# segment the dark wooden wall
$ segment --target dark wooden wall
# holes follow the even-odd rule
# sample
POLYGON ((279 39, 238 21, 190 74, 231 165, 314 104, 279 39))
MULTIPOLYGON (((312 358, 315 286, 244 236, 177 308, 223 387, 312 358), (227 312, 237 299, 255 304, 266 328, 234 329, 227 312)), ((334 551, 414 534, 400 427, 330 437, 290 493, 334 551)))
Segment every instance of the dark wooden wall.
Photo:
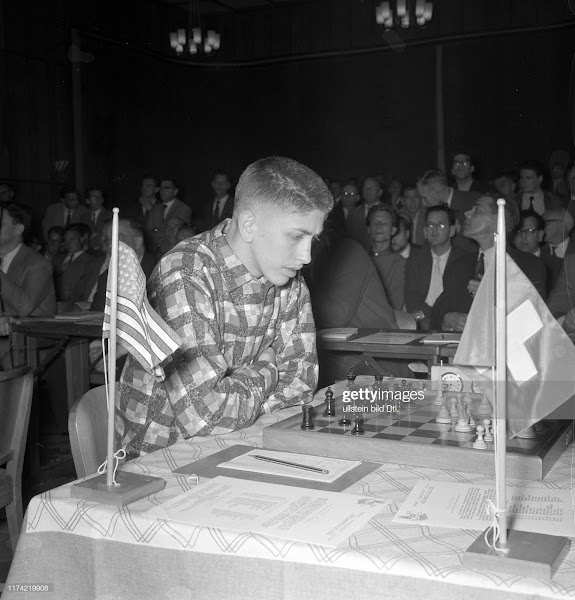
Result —
POLYGON ((462 149, 476 155, 483 177, 533 156, 545 161, 559 147, 574 152, 571 127, 570 72, 575 43, 573 16, 563 0, 436 0, 435 20, 426 30, 384 39, 374 20, 374 2, 354 0, 314 0, 263 11, 252 11, 210 19, 222 34, 222 49, 214 59, 200 64, 171 57, 167 32, 186 20, 185 14, 148 0, 17 2, 1 1, 0 76, 7 84, 0 87, 0 176, 14 180, 21 200, 31 202, 40 215, 45 205, 57 198, 57 185, 74 171, 59 176, 53 169, 54 160, 73 157, 71 67, 67 59, 71 26, 79 28, 83 49, 94 54, 95 61, 83 66, 86 183, 106 186, 114 203, 122 206, 135 199, 143 173, 169 174, 182 183, 188 201, 194 205, 208 198, 211 171, 224 167, 236 178, 250 161, 268 154, 288 154, 332 178, 362 177, 376 173, 409 181, 436 164, 435 45, 443 44, 445 154, 462 149))

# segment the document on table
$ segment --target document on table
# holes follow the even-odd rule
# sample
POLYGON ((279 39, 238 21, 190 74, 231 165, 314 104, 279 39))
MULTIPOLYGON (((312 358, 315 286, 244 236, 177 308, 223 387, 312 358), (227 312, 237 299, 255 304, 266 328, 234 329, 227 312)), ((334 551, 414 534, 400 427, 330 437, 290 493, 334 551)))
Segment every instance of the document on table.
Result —
POLYGON ((424 337, 425 334, 395 332, 395 333, 378 332, 364 337, 354 339, 353 341, 359 343, 371 343, 397 345, 404 345, 424 337))
POLYGON ((285 452, 278 452, 259 449, 255 449, 222 463, 217 466, 231 469, 304 479, 328 483, 332 483, 345 473, 360 465, 362 461, 355 461, 285 452), (293 463, 299 465, 328 471, 328 473, 315 472, 301 468, 260 460, 256 456, 293 463))
MULTIPOLYGON (((420 481, 414 487, 396 514, 393 520, 397 522, 408 522, 430 526, 483 530, 490 524, 490 518, 486 511, 486 500, 490 499, 495 503, 495 485, 420 481)), ((541 488, 508 486, 506 494, 507 498, 508 524, 510 529, 564 536, 575 536, 575 521, 571 491, 541 488)))
POLYGON ((147 512, 148 516, 200 526, 243 532, 250 532, 299 542, 315 544, 335 548, 382 510, 391 501, 358 495, 299 488, 219 476, 198 486, 147 512))

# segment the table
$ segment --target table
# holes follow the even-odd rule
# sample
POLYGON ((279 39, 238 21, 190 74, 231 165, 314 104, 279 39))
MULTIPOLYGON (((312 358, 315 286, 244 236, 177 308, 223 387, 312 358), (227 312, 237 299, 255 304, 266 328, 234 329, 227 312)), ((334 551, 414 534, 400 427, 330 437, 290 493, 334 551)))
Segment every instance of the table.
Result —
POLYGON ((54 318, 33 317, 20 319, 12 324, 12 340, 16 364, 27 363, 31 368, 36 369, 38 365, 38 338, 54 338, 58 351, 64 351, 66 370, 66 384, 68 409, 70 409, 76 400, 89 390, 89 342, 93 339, 100 339, 102 335, 102 318, 88 321, 71 321, 54 318))
MULTIPOLYGON (((379 516, 336 549, 279 540, 258 535, 197 527, 159 520, 143 515, 148 510, 190 488, 188 477, 171 471, 236 444, 261 446, 263 428, 301 411, 299 406, 264 415, 250 428, 225 435, 197 437, 127 463, 123 469, 165 478, 165 490, 121 510, 69 498, 69 484, 32 499, 6 585, 27 582, 54 584, 54 592, 42 594, 42 598, 117 600, 143 598, 180 600, 196 598, 240 599, 294 599, 311 598, 337 600, 341 598, 456 599, 480 599, 575 598, 575 549, 572 549, 552 581, 498 575, 484 570, 470 570, 462 565, 462 552, 477 538, 477 531, 432 528, 416 524, 396 524, 391 519, 415 483, 423 478, 448 482, 493 483, 491 475, 460 473, 447 470, 383 464, 346 491, 376 496, 392 500, 379 516)), ((544 481, 529 484, 542 489, 575 489, 571 474, 575 454, 572 447, 560 459, 544 481)), ((3 600, 27 598, 33 594, 9 592, 5 586, 3 600)), ((314 400, 320 404, 324 396, 320 391, 314 400)))
POLYGON ((426 335, 436 332, 428 331, 384 330, 360 328, 354 338, 347 340, 329 340, 318 337, 318 348, 325 350, 350 353, 356 353, 362 356, 376 371, 380 372, 376 362, 371 359, 376 358, 393 358, 411 360, 419 360, 427 362, 429 369, 433 364, 437 364, 443 360, 447 361, 455 355, 457 348, 457 344, 424 344, 417 340, 404 344, 369 343, 360 341, 364 337, 382 331, 389 333, 408 333, 426 335))

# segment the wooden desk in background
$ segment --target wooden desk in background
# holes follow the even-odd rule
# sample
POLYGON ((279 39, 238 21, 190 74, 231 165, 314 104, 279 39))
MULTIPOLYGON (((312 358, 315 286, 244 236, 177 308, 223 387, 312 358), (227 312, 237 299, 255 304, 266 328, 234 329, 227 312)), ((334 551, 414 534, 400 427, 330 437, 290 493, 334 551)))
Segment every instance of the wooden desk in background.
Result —
POLYGON ((14 359, 17 364, 28 364, 32 369, 36 369, 39 363, 38 348, 38 338, 53 338, 55 345, 61 346, 60 351, 64 351, 66 371, 66 385, 68 410, 89 388, 89 344, 92 339, 100 339, 102 334, 102 319, 97 318, 89 321, 70 321, 53 318, 23 318, 12 324, 12 336, 14 359))

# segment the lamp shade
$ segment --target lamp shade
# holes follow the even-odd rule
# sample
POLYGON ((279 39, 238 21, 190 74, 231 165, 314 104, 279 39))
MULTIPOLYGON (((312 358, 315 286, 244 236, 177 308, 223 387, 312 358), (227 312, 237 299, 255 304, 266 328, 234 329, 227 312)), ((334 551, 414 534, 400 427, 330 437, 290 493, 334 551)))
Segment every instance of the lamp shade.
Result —
POLYGON ((185 29, 181 28, 177 30, 177 41, 179 45, 184 46, 186 43, 186 34, 185 29))

